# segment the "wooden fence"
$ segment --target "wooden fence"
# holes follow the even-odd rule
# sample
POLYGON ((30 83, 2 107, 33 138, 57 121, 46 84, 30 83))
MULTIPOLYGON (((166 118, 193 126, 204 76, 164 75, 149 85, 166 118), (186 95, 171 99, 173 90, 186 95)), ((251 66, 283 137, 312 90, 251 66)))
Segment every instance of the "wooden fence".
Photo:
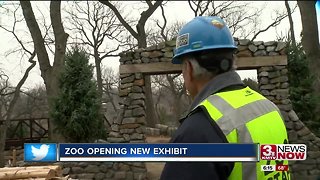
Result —
MULTIPOLYGON (((31 118, 29 119, 14 119, 10 120, 10 124, 8 128, 6 142, 6 149, 11 149, 9 148, 14 147, 23 146, 24 143, 33 143, 40 142, 41 139, 45 138, 49 138, 49 135, 48 130, 50 126, 48 118, 31 118)), ((3 120, 0 120, 0 123, 2 123, 3 120)))

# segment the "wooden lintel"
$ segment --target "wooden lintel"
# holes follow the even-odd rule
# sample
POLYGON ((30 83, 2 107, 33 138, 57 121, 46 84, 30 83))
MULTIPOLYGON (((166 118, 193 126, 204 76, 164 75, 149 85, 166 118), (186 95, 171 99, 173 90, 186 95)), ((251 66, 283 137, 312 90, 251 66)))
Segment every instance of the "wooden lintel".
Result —
POLYGON ((180 73, 182 70, 182 66, 179 64, 173 64, 170 62, 156 62, 154 63, 135 64, 130 64, 120 65, 119 70, 120 74, 133 73, 139 72, 147 74, 160 74, 169 73, 167 74, 174 73, 180 73))
MULTIPOLYGON (((156 63, 136 64, 128 64, 120 65, 119 69, 120 73, 121 74, 130 73, 134 73, 139 72, 147 74, 154 74, 175 73, 180 73, 181 71, 181 65, 177 64, 173 64, 170 62, 154 62, 156 63)), ((237 70, 252 69, 254 69, 265 66, 272 66, 287 65, 287 56, 260 56, 258 57, 240 57, 236 59, 236 62, 237 70)))
POLYGON ((287 64, 287 56, 283 55, 284 56, 266 56, 248 57, 240 57, 236 59, 236 62, 237 70, 252 69, 256 69, 260 67, 267 66, 286 66, 287 64))

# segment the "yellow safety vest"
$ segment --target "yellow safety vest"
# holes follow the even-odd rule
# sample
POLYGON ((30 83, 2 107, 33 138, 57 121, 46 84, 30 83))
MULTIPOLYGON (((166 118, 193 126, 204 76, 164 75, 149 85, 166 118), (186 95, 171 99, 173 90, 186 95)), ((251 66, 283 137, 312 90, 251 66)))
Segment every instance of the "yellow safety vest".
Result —
MULTIPOLYGON (((198 105, 204 107, 207 111, 209 115, 217 124, 225 135, 229 143, 248 143, 271 144, 283 144, 288 143, 288 139, 285 125, 281 116, 281 114, 277 106, 263 96, 248 87, 242 89, 217 93, 210 96, 198 105)), ((271 172, 267 172, 261 171, 261 165, 272 165, 281 164, 288 165, 288 161, 260 160, 261 161, 256 163, 252 162, 236 162, 232 172, 228 179, 231 180, 269 180, 273 179, 286 180, 290 180, 290 176, 289 172, 281 172, 277 171, 271 172)))

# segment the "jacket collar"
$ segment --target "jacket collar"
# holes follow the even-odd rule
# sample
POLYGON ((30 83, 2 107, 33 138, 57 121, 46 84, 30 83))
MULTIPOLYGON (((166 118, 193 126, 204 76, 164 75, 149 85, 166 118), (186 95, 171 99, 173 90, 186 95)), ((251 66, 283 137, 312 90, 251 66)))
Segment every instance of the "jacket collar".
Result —
POLYGON ((189 108, 189 113, 196 107, 204 100, 211 95, 216 93, 227 87, 235 85, 242 85, 244 86, 243 82, 241 80, 240 76, 234 71, 228 71, 230 72, 223 73, 217 76, 208 82, 202 90, 197 94, 189 108))

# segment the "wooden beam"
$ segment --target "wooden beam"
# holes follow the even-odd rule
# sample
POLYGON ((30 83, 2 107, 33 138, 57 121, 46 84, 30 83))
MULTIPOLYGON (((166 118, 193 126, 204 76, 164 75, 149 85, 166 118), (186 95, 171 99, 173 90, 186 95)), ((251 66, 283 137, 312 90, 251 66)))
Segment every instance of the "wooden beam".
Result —
POLYGON ((170 62, 157 62, 153 63, 137 64, 130 64, 120 65, 119 70, 120 74, 130 73, 134 73, 139 72, 147 74, 160 74, 169 73, 167 74, 174 73, 181 73, 182 69, 182 66, 179 64, 173 64, 170 62))
POLYGON ((236 62, 237 70, 254 69, 265 66, 277 66, 282 65, 286 66, 287 64, 287 56, 260 56, 256 57, 242 57, 236 58, 236 62))
MULTIPOLYGON (((173 64, 170 62, 156 62, 156 63, 134 64, 128 64, 120 65, 119 69, 120 73, 121 74, 130 73, 134 73, 139 72, 147 74, 151 74, 180 73, 181 71, 181 65, 179 64, 173 64)), ((257 69, 258 68, 264 66, 270 66, 287 65, 287 56, 260 56, 258 57, 242 57, 236 58, 236 62, 237 70, 257 69)))

